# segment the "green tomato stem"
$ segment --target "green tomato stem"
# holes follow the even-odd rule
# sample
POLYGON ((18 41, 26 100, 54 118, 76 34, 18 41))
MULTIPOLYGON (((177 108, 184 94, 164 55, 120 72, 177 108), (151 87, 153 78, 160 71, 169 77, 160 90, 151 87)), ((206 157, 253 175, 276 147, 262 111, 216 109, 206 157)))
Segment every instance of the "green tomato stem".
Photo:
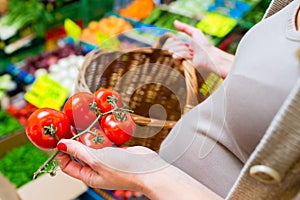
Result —
POLYGON ((123 111, 126 112, 133 113, 135 111, 125 108, 118 108, 117 110, 123 111))
POLYGON ((59 152, 57 149, 43 164, 43 165, 40 166, 38 170, 34 173, 33 178, 34 179, 36 179, 40 173, 44 172, 45 168, 49 165, 49 163, 53 161, 59 152))
POLYGON ((101 114, 99 114, 92 124, 86 129, 72 137, 71 139, 74 139, 72 140, 76 139, 86 133, 90 131, 91 129, 98 121, 103 115, 101 114))
POLYGON ((49 135, 53 137, 58 141, 59 141, 59 139, 57 135, 56 136, 57 128, 57 127, 54 128, 53 124, 48 125, 50 126, 44 126, 44 133, 45 135, 49 135))

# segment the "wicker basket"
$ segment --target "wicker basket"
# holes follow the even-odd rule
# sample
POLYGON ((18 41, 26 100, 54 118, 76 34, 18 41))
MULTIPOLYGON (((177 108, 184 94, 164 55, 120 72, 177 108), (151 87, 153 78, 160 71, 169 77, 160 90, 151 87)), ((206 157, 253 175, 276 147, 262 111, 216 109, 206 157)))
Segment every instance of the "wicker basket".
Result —
POLYGON ((145 146, 154 150, 158 150, 162 141, 168 134, 171 129, 182 115, 206 98, 205 96, 201 96, 198 86, 203 84, 203 80, 188 60, 174 60, 171 53, 164 50, 153 48, 144 48, 125 52, 117 51, 107 51, 95 50, 89 53, 86 57, 82 67, 79 70, 79 75, 76 81, 75 92, 81 91, 94 92, 100 88, 112 88, 120 93, 125 104, 134 111, 133 117, 137 125, 137 128, 134 136, 126 145, 130 146, 137 145, 145 146))

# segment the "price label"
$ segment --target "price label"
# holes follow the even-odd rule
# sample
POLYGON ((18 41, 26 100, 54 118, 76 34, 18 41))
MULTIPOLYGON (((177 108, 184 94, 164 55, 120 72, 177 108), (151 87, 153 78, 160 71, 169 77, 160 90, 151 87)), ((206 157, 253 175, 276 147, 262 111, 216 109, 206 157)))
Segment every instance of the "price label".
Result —
POLYGON ((120 42, 117 37, 111 37, 98 33, 97 36, 97 41, 100 45, 100 49, 109 50, 116 50, 121 48, 121 46, 120 42))
POLYGON ((204 32, 210 35, 218 37, 223 37, 227 35, 237 24, 237 20, 236 20, 232 18, 215 13, 207 13, 207 14, 204 19, 201 20, 196 26, 196 27, 200 29, 204 32))
POLYGON ((81 29, 80 26, 78 26, 75 22, 70 19, 67 18, 64 23, 64 27, 68 36, 72 38, 76 41, 79 41, 81 33, 81 29))
POLYGON ((46 74, 41 76, 33 83, 33 84, 31 88, 27 93, 26 91, 24 98, 29 102, 39 108, 48 107, 48 108, 52 108, 58 110, 60 110, 68 96, 69 92, 67 88, 64 87, 57 82, 52 79, 46 74))
POLYGON ((209 73, 207 77, 206 77, 204 82, 201 86, 199 90, 199 92, 204 96, 208 96, 206 95, 211 94, 223 83, 223 79, 219 77, 219 76, 212 72, 210 73, 209 73))

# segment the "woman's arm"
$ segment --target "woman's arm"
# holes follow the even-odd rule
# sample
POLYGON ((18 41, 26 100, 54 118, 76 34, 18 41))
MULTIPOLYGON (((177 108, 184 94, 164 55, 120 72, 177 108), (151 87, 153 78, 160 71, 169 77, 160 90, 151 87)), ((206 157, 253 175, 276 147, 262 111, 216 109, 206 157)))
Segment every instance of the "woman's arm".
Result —
POLYGON ((147 148, 143 147, 130 147, 126 149, 109 147, 98 150, 92 149, 76 141, 63 139, 56 148, 65 153, 58 153, 57 160, 62 171, 77 179, 81 180, 88 185, 95 188, 132 190, 141 192, 153 200, 157 199, 161 200, 166 199, 187 199, 191 200, 195 199, 222 199, 213 192, 185 173, 161 159, 158 154, 147 148), (74 161, 72 157, 79 161, 74 161))
POLYGON ((216 47, 213 47, 213 51, 207 53, 210 54, 212 58, 211 57, 213 63, 216 67, 214 72, 224 79, 227 75, 231 69, 234 60, 234 56, 216 47))
POLYGON ((200 200, 198 199, 205 200, 218 200, 222 199, 222 198, 194 179, 179 169, 171 165, 166 168, 161 170, 154 173, 149 174, 145 174, 143 178, 142 177, 144 191, 143 191, 146 196, 153 200, 162 200, 177 199, 200 200))

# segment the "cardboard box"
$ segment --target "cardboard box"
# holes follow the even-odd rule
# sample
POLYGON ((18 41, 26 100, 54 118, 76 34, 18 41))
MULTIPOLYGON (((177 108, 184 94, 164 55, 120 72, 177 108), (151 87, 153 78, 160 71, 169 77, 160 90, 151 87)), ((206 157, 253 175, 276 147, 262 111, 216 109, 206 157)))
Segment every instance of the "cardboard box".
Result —
MULTIPOLYGON (((69 200, 74 199, 84 193, 89 188, 84 183, 63 173, 62 171, 58 170, 56 176, 53 177, 48 174, 41 175, 37 179, 30 182, 16 189, 14 185, 10 183, 6 178, 0 176, 0 199, 7 200, 5 199, 14 200, 42 200, 40 199, 46 200, 50 199, 61 200, 69 200), (1 188, 5 188, 4 190, 1 188), (12 198, 5 198, 10 197, 12 198)), ((7 152, 24 144, 29 141, 28 139, 24 131, 25 130, 21 130, 11 134, 7 137, 0 141, 0 158, 2 158, 7 152)))
POLYGON ((59 200, 70 200, 75 199, 87 190, 88 188, 84 183, 67 175, 59 170, 56 175, 52 178, 49 174, 45 174, 34 180, 24 185, 17 190, 18 194, 22 200, 54 200, 52 199, 59 200))
POLYGON ((6 200, 20 200, 20 198, 17 193, 16 187, 12 184, 0 173, 0 189, 1 187, 0 194, 0 199, 6 200))
POLYGON ((25 135, 24 130, 20 130, 6 136, 0 140, 0 158, 1 158, 9 151, 24 144, 29 141, 28 140, 26 134, 25 135))

